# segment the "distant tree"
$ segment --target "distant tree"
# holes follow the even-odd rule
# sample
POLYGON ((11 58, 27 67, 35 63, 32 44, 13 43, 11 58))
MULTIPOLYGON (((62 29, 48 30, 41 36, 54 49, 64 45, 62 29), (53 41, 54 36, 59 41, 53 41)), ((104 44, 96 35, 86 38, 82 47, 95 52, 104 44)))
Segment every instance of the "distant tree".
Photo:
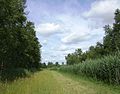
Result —
POLYGON ((62 62, 62 65, 64 65, 64 62, 62 62))
POLYGON ((99 58, 103 56, 104 55, 105 55, 104 45, 102 43, 98 42, 97 42, 95 47, 96 57, 97 58, 99 58))
POLYGON ((87 59, 94 59, 96 55, 94 54, 96 54, 95 49, 95 47, 94 46, 90 46, 88 51, 86 52, 87 56, 87 59))
POLYGON ((115 42, 114 37, 112 31, 114 30, 108 25, 107 25, 103 28, 105 28, 105 36, 103 42, 104 48, 106 53, 109 54, 115 50, 115 44, 114 40, 115 42))
POLYGON ((46 63, 41 63, 41 67, 43 68, 47 68, 47 67, 46 63))
POLYGON ((74 64, 81 63, 83 61, 82 54, 83 54, 81 49, 76 49, 74 53, 70 54, 68 54, 65 58, 67 62, 68 65, 73 65, 74 64))
POLYGON ((113 25, 113 32, 115 33, 113 33, 115 37, 114 36, 115 40, 115 45, 116 51, 120 51, 120 10, 118 8, 115 13, 115 18, 114 16, 115 22, 113 25))
POLYGON ((67 62, 67 65, 72 65, 76 63, 74 62, 76 62, 74 58, 75 58, 75 55, 73 54, 68 54, 65 58, 67 62))
POLYGON ((114 16, 115 23, 113 24, 113 28, 112 28, 108 25, 107 25, 103 28, 105 28, 105 36, 103 42, 104 47, 106 51, 108 54, 111 53, 115 52, 120 50, 120 11, 118 8, 115 12, 115 18, 114 16))
POLYGON ((78 56, 81 56, 82 54, 82 50, 80 48, 75 50, 75 54, 78 56))
POLYGON ((87 55, 85 51, 82 55, 82 62, 86 60, 87 59, 87 55))
POLYGON ((48 67, 53 67, 54 66, 53 62, 48 62, 48 66, 47 64, 48 67))
POLYGON ((59 66, 59 63, 57 62, 56 61, 55 66, 59 66))

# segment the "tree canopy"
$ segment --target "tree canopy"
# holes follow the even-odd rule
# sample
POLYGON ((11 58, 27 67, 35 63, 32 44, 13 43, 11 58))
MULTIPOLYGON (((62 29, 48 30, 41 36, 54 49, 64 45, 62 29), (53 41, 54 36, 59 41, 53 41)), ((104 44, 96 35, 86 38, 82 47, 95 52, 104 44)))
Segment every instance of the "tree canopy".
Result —
POLYGON ((36 33, 34 29, 34 25, 32 22, 28 21, 26 15, 25 10, 24 12, 26 5, 25 7, 26 0, 0 0, 0 36, 0 70, 5 70, 11 68, 24 68, 29 69, 34 68, 38 68, 39 66, 40 60, 41 62, 40 49, 41 45, 40 44, 38 41, 38 38, 36 37, 36 33))

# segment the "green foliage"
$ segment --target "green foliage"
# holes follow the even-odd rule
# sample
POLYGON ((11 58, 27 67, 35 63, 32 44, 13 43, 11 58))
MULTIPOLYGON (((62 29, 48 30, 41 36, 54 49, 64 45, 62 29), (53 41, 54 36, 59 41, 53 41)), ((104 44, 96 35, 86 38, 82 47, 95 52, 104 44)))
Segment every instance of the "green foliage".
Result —
POLYGON ((15 69, 8 69, 1 72, 1 80, 4 82, 8 81, 12 81, 18 78, 29 76, 31 75, 31 72, 25 69, 19 68, 15 69))
POLYGON ((7 72, 4 70, 13 69, 17 69, 22 68, 27 69, 29 70, 34 68, 38 69, 40 61, 41 61, 40 53, 40 49, 41 45, 40 45, 36 36, 36 33, 34 29, 34 24, 31 22, 27 20, 25 12, 24 13, 25 7, 25 0, 0 0, 0 36, 0 71, 2 71, 7 72))
POLYGON ((59 62, 57 62, 56 61, 55 66, 59 66, 59 62))
POLYGON ((82 62, 83 60, 82 54, 83 54, 81 49, 77 49, 76 51, 75 49, 75 52, 71 54, 69 54, 64 58, 67 60, 67 64, 70 65, 76 64, 82 62))
POLYGON ((47 68, 47 67, 46 63, 41 63, 41 68, 47 68))
POLYGON ((110 54, 117 51, 120 51, 120 11, 118 8, 115 12, 115 18, 114 16, 115 23, 113 23, 113 27, 111 27, 108 25, 107 25, 103 28, 105 28, 105 35, 103 43, 106 53, 110 54))
POLYGON ((85 62, 78 64, 73 65, 69 65, 63 66, 58 69, 61 71, 68 72, 83 76, 91 77, 96 79, 104 81, 111 84, 120 84, 120 53, 118 54, 113 55, 115 56, 110 55, 100 59, 92 60, 86 60, 85 62))
POLYGON ((48 62, 47 67, 49 68, 54 66, 53 62, 48 62))
POLYGON ((55 67, 59 67, 59 65, 60 67, 59 62, 55 62, 55 64, 52 62, 48 62, 48 63, 47 67, 50 68, 55 67))

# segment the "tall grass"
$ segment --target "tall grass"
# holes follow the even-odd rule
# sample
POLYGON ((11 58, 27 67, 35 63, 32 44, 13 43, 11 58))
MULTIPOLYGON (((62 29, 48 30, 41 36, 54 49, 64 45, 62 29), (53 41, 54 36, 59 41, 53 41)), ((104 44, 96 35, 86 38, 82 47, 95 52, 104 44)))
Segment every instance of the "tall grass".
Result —
POLYGON ((35 74, 30 76, 32 77, 26 78, 22 78, 15 80, 11 83, 0 83, 0 94, 120 94, 120 90, 119 87, 109 86, 105 84, 99 83, 101 84, 97 84, 88 80, 83 79, 79 79, 79 76, 78 76, 71 74, 63 73, 61 74, 55 71, 44 70, 39 72, 33 73, 35 74))
POLYGON ((3 82, 10 82, 15 80, 19 78, 21 78, 30 77, 34 72, 39 71, 38 69, 34 69, 34 68, 30 70, 22 68, 15 68, 17 69, 13 68, 14 69, 10 68, 12 69, 8 69, 0 71, 0 81, 3 82))
POLYGON ((60 71, 73 73, 78 75, 90 77, 106 82, 110 84, 120 84, 120 53, 118 54, 113 55, 115 56, 110 55, 100 59, 92 60, 86 60, 85 62, 75 65, 69 65, 61 66, 59 69, 60 71))

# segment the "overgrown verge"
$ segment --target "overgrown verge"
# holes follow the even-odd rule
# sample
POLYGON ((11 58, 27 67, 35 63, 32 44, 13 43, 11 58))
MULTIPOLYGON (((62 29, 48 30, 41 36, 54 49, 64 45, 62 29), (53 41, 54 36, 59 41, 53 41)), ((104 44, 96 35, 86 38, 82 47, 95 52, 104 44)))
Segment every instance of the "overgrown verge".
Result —
POLYGON ((1 81, 12 81, 18 78, 25 77, 30 75, 30 72, 29 71, 25 69, 20 68, 18 69, 11 69, 3 70, 1 73, 1 81))
POLYGON ((62 66, 57 69, 60 71, 67 72, 75 74, 82 76, 90 77, 95 79, 103 81, 110 84, 115 84, 120 85, 120 53, 118 54, 113 55, 115 56, 110 55, 100 59, 92 60, 87 60, 84 62, 79 64, 73 65, 68 65, 62 66))
POLYGON ((22 78, 29 77, 36 72, 42 70, 40 69, 33 69, 35 68, 28 70, 29 69, 19 68, 14 69, 16 68, 12 69, 7 69, 0 72, 0 81, 5 82, 10 82, 15 80, 19 78, 22 78))

